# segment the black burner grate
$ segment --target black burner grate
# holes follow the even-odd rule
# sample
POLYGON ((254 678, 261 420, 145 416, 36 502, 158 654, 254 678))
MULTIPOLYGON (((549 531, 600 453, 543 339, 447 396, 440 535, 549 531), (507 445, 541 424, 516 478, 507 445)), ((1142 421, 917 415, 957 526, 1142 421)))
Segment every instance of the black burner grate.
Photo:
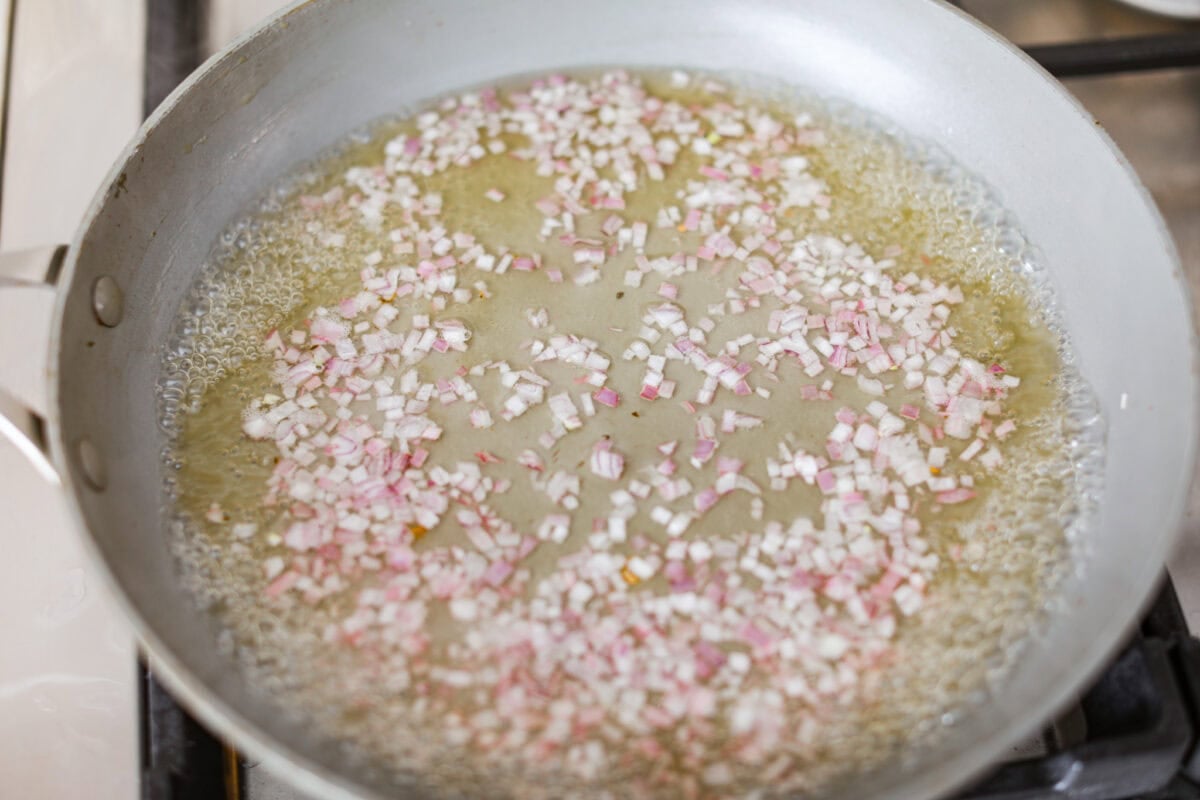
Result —
POLYGON ((1168 582, 1130 643, 1075 706, 1071 708, 1042 734, 1043 755, 1006 763, 973 788, 958 795, 959 800, 1032 800, 1049 797, 1079 800, 1200 800, 1200 759, 1197 752, 1197 733, 1200 729, 1200 642, 1190 636, 1173 587, 1168 582))
POLYGON ((1194 67, 1200 65, 1200 31, 1109 39, 1037 46, 1025 48, 1026 52, 1052 74, 1061 78, 1107 75, 1161 69, 1194 67))

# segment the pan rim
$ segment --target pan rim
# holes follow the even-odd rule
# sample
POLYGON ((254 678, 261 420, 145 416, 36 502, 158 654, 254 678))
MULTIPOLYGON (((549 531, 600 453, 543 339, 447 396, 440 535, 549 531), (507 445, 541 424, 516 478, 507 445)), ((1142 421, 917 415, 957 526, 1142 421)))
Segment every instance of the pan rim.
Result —
MULTIPOLYGON (((48 435, 54 464, 60 472, 74 525, 91 560, 131 624, 153 666, 179 700, 204 723, 277 772, 290 768, 288 779, 302 789, 324 796, 359 797, 380 795, 280 741, 218 694, 174 653, 150 627, 116 577, 91 534, 77 495, 84 490, 71 469, 60 411, 59 376, 68 287, 72 286, 86 235, 102 211, 126 164, 135 157, 145 141, 197 83, 237 56, 246 46, 286 25, 288 18, 309 8, 330 4, 333 0, 297 0, 260 23, 211 58, 176 88, 145 122, 117 160, 97 192, 75 234, 63 267, 50 338, 48 435)), ((993 763, 996 755, 1037 728, 1043 718, 1008 719, 987 735, 970 738, 970 743, 929 771, 908 774, 903 796, 919 797, 961 784, 993 763)), ((1040 694, 1045 703, 1044 717, 1049 717, 1067 703, 1082 685, 1094 678, 1123 640, 1118 636, 1109 641, 1095 638, 1071 674, 1073 679, 1060 678, 1040 694)), ((1191 295, 1175 244, 1154 201, 1124 155, 1102 128, 1091 126, 1149 212, 1177 285, 1191 295)), ((912 0, 947 11, 1042 78, 1069 110, 1092 123, 1094 119, 1067 89, 1018 48, 962 10, 940 0, 912 0)), ((1156 539, 1155 560, 1163 563, 1179 539, 1189 486, 1197 464, 1196 430, 1190 429, 1184 458, 1190 469, 1178 478, 1180 488, 1167 517, 1174 521, 1173 535, 1156 539)), ((1189 302, 1186 312, 1190 322, 1189 341, 1193 411, 1198 409, 1196 376, 1200 358, 1194 314, 1189 302)), ((1140 602, 1123 612, 1123 630, 1129 631, 1151 601, 1156 582, 1144 587, 1140 602)))

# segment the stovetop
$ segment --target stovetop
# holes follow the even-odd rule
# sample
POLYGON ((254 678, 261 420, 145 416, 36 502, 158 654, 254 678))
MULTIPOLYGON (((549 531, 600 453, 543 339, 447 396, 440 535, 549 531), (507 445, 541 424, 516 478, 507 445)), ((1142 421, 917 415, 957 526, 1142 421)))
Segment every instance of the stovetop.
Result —
MULTIPOLYGON (((212 737, 181 710, 144 669, 133 670, 131 636, 75 548, 53 489, 10 478, 22 465, 0 440, 0 500, 16 530, 45 532, 22 540, 0 566, 0 604, 19 588, 18 623, 0 622, 0 632, 16 634, 26 656, 19 660, 0 656, 0 717, 21 719, 21 726, 0 726, 0 785, 19 786, 23 796, 51 799, 81 797, 82 787, 92 787, 91 796, 131 797, 140 780, 142 800, 245 798, 252 800, 304 800, 301 795, 212 737)), ((207 55, 285 0, 0 0, 0 21, 8 24, 7 113, 4 133, 0 247, 10 249, 65 240, 112 157, 135 124, 139 104, 147 111, 207 55), (47 150, 66 146, 69 152, 50 163, 47 150), (98 120, 81 138, 78 119, 98 120)), ((1008 800, 1056 797, 1096 800, 1200 800, 1200 645, 1186 630, 1200 630, 1200 490, 1194 489, 1181 548, 1168 566, 1173 579, 1119 657, 1077 704, 961 798, 1008 800)), ((1025 47, 1060 76, 1077 76, 1064 81, 1116 140, 1157 200, 1179 247, 1195 300, 1200 300, 1200 26, 1134 11, 1107 0, 960 0, 957 4, 1025 47)))

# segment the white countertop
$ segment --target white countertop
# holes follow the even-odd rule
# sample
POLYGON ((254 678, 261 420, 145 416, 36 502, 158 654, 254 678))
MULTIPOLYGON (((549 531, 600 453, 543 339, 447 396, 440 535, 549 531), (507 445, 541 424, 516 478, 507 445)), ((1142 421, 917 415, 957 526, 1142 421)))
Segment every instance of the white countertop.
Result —
MULTIPOLYGON (((0 721, 0 795, 41 800, 137 797, 139 793, 136 650, 128 624, 98 583, 70 525, 59 488, 40 477, 10 443, 0 438, 0 508, 4 558, 0 560, 0 721)), ((22 0, 11 20, 15 27, 0 225, 0 250, 16 250, 68 241, 101 179, 140 122, 144 0, 22 0)), ((0 0, 0 29, 8 27, 12 0, 0 0)))

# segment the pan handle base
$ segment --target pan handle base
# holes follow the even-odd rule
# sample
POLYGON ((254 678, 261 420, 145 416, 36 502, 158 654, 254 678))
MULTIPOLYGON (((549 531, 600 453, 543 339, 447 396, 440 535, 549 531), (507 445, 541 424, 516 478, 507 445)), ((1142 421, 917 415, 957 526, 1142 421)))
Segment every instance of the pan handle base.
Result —
POLYGON ((54 283, 66 253, 65 245, 0 254, 0 435, 11 441, 47 479, 58 482, 58 477, 49 460, 43 432, 43 420, 48 409, 49 363, 49 340, 56 296, 54 283))

